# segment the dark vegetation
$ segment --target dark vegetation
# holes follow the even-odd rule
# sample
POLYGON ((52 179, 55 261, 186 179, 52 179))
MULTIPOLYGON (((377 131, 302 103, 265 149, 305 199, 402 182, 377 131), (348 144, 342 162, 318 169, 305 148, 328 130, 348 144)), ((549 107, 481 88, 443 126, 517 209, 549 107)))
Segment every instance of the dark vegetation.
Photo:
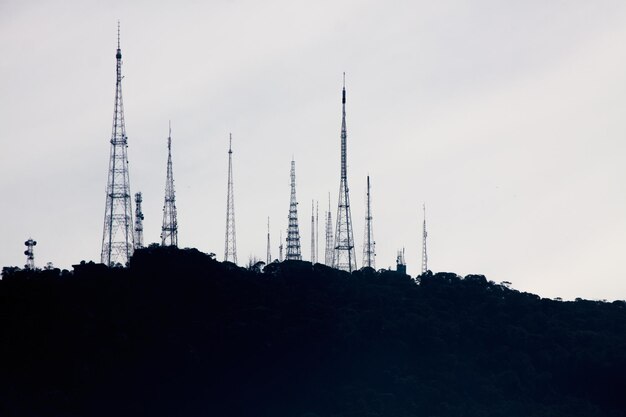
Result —
POLYGON ((421 275, 419 286, 408 276, 390 271, 362 271, 351 274, 304 262, 273 263, 261 273, 221 263, 195 250, 153 248, 137 251, 129 269, 110 269, 92 264, 81 265, 72 273, 55 270, 32 272, 5 268, 0 287, 0 416, 248 416, 252 417, 403 416, 626 416, 626 303, 588 301, 560 302, 513 290, 476 275, 463 278, 447 273, 421 275))

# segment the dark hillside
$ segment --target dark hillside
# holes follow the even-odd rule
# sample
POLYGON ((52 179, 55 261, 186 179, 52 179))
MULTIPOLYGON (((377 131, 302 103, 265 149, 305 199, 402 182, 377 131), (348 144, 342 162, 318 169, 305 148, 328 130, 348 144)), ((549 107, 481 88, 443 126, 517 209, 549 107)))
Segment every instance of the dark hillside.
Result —
POLYGON ((284 417, 365 416, 525 416, 626 416, 626 304, 587 301, 559 302, 505 288, 478 276, 459 277, 448 273, 422 275, 419 286, 408 276, 389 271, 346 273, 305 262, 271 263, 262 274, 217 261, 195 250, 153 248, 137 251, 129 269, 112 269, 86 264, 69 273, 56 270, 33 272, 6 269, 0 285, 0 416, 217 416, 284 417))

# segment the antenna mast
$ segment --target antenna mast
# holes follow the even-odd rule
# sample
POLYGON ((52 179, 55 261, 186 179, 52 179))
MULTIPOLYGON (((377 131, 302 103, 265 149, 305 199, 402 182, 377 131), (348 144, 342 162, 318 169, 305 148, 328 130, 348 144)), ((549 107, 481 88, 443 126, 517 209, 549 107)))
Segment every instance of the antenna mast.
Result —
POLYGON ((270 264, 272 260, 271 253, 270 234, 270 219, 268 216, 267 227, 267 245, 266 264, 270 264))
POLYGON ((332 225, 332 219, 330 197, 330 192, 328 201, 329 205, 326 215, 325 240, 326 238, 325 259, 325 264, 331 267, 333 263, 334 247, 334 243, 332 225))
POLYGON ((282 234, 282 230, 280 231, 279 242, 279 261, 282 262, 283 260, 283 247, 282 234))
POLYGON ((346 112, 345 107, 346 101, 345 72, 343 78, 342 103, 341 147, 341 175, 339 192, 338 209, 335 237, 335 250, 333 264, 335 268, 351 272, 356 269, 356 263, 350 206, 349 193, 349 189, 347 179, 347 143, 346 112))
POLYGON ((169 129, 168 142, 167 140, 168 149, 167 172, 165 190, 165 198, 163 212, 163 219, 161 236, 162 242, 162 246, 178 246, 178 241, 177 214, 175 202, 175 195, 173 175, 171 151, 171 123, 169 129))
POLYGON ((232 134, 230 134, 229 139, 228 164, 228 174, 227 197, 226 229, 225 244, 225 251, 224 260, 237 264, 236 241, 235 224, 234 201, 233 187, 232 164, 232 134))
POLYGON ((427 263, 428 259, 427 254, 427 241, 426 218, 426 213, 425 204, 423 204, 423 231, 422 254, 422 273, 426 273, 428 269, 427 263))
POLYGON ((142 194, 143 193, 139 192, 135 194, 135 249, 143 248, 143 224, 144 216, 142 212, 142 194))
POLYGON ((365 242, 363 252, 363 266, 366 267, 375 268, 375 242, 373 236, 371 206, 370 181, 370 178, 368 174, 367 179, 367 188, 366 217, 365 242))
POLYGON ((118 42, 116 54, 116 86, 113 121, 107 186, 101 257, 101 262, 109 266, 120 265, 127 265, 134 250, 134 243, 131 194, 130 189, 127 152, 127 138, 125 128, 121 83, 122 79, 121 69, 122 59, 120 44, 120 28, 118 20, 118 42))
POLYGON ((31 270, 35 270, 34 253, 34 246, 38 243, 31 238, 29 238, 26 242, 25 240, 25 245, 28 249, 23 253, 27 256, 27 261, 25 265, 25 269, 31 270))
POLYGON ((316 201, 316 208, 315 229, 315 246, 316 262, 321 262, 319 258, 320 258, 319 251, 319 201, 316 201))
POLYGON ((291 191, 288 229, 287 236, 287 247, 286 260, 302 260, 297 211, 296 189, 295 170, 295 162, 292 158, 291 165, 291 191))
POLYGON ((315 229, 315 213, 314 200, 312 200, 311 223, 311 263, 314 264, 316 263, 316 253, 315 242, 316 238, 315 229))

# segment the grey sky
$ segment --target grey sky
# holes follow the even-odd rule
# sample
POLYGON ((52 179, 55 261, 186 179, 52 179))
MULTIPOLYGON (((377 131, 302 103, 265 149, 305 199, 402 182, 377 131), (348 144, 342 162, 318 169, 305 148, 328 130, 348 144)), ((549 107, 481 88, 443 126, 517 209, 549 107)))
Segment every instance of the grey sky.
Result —
POLYGON ((394 266, 396 251, 405 246, 409 274, 418 274, 421 248, 421 202, 428 208, 430 269, 483 274, 493 281, 512 281, 514 287, 549 297, 625 299, 626 181, 626 3, 619 1, 316 1, 100 2, 94 1, 30 2, 0 1, 0 146, 0 265, 24 265, 23 243, 30 235, 37 240, 36 263, 42 267, 48 260, 63 268, 83 259, 99 261, 114 97, 116 22, 122 20, 123 87, 132 192, 144 192, 145 242, 159 242, 165 177, 167 124, 171 118, 180 246, 224 255, 228 132, 232 132, 238 259, 244 264, 250 255, 265 257, 267 215, 271 217, 273 252, 277 257, 279 231, 287 228, 290 159, 295 156, 303 255, 310 257, 310 199, 318 199, 323 211, 330 191, 335 219, 339 174, 341 72, 347 72, 348 172, 359 267, 362 252, 366 174, 371 175, 377 267, 394 266))

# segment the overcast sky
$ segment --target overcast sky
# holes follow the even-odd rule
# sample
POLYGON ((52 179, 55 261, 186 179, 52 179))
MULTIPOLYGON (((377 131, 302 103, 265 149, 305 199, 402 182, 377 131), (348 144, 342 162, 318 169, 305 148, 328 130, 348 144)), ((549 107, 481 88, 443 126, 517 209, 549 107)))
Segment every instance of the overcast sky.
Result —
MULTIPOLYGON (((405 248, 409 274, 419 273, 421 254, 421 204, 427 202, 430 270, 485 274, 490 281, 511 281, 514 288, 548 297, 608 299, 626 299, 626 12, 626 1, 609 1, 221 1, 132 2, 0 0, 0 215, 0 266, 25 264, 24 242, 29 236, 38 241, 35 254, 38 267, 49 261, 64 269, 81 260, 100 260, 115 81, 116 24, 122 21, 123 89, 132 193, 143 191, 145 243, 159 241, 164 193, 168 123, 171 119, 180 247, 192 247, 224 257, 228 134, 232 132, 238 259, 244 265, 250 256, 265 257, 266 219, 270 215, 274 257, 278 256, 278 235, 287 228, 290 160, 295 157, 303 256, 310 259, 310 200, 319 200, 322 218, 331 192, 333 220, 336 216, 340 166, 341 74, 347 73, 348 170, 358 265, 362 265, 366 174, 371 175, 377 268, 394 266, 397 249, 405 248)), ((320 220, 320 249, 324 248, 324 223, 320 220)))

